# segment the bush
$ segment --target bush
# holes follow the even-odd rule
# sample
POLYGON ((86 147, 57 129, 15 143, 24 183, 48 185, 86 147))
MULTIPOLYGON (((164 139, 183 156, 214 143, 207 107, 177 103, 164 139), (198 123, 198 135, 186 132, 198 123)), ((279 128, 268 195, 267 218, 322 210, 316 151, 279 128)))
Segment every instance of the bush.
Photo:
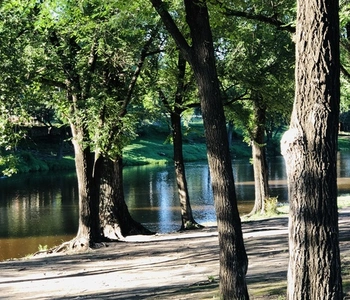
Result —
POLYGON ((35 157, 31 152, 24 151, 19 153, 19 164, 18 169, 19 173, 24 173, 34 171, 47 171, 50 169, 49 168, 45 161, 43 161, 35 157))

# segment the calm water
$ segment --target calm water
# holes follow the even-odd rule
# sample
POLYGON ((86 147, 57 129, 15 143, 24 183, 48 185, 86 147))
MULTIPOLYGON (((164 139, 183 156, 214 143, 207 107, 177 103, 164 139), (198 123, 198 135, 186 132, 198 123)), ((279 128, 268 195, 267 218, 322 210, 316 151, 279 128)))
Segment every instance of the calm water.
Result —
MULTIPOLYGON (((76 177, 74 173, 39 173, 0 179, 0 260, 11 258, 21 257, 37 251, 39 244, 51 247, 74 237, 77 231, 78 217, 78 198, 76 177)), ((128 206, 133 217, 151 230, 164 233, 178 230, 181 223, 173 166, 142 166, 140 167, 129 167, 124 170, 125 198, 128 206)), ((215 214, 209 176, 208 166, 204 163, 191 163, 186 165, 186 170, 191 203, 195 219, 200 223, 215 221, 215 214)), ((239 200, 239 209, 241 213, 248 212, 252 207, 254 198, 253 169, 248 160, 233 160, 237 196, 239 200)), ((283 158, 278 157, 269 162, 270 178, 270 196, 278 196, 279 201, 287 202, 287 191, 283 158)), ((350 177, 350 155, 341 155, 338 160, 338 177, 350 177)), ((343 186, 339 193, 344 194, 350 193, 350 178, 349 185, 343 186)))

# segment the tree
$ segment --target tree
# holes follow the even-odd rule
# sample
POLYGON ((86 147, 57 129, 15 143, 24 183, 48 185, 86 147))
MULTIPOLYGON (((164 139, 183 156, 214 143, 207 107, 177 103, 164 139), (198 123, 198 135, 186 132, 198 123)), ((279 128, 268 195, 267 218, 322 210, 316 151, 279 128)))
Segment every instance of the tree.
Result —
POLYGON ((290 211, 289 238, 290 255, 288 273, 288 299, 342 299, 342 286, 339 247, 339 239, 337 201, 337 184, 336 159, 339 115, 339 71, 340 67, 339 58, 339 31, 338 2, 324 0, 320 2, 312 1, 298 1, 296 39, 296 86, 294 106, 289 130, 285 133, 281 142, 281 149, 286 162, 288 178, 290 211))
POLYGON ((160 97, 170 116, 172 133, 172 137, 174 153, 174 162, 176 178, 181 210, 181 219, 182 221, 181 230, 193 229, 202 227, 194 219, 191 206, 186 177, 183 150, 183 142, 182 131, 181 116, 188 107, 189 103, 185 103, 186 86, 190 85, 186 83, 186 61, 180 52, 178 54, 176 78, 176 87, 173 104, 169 101, 162 89, 159 89, 160 97))
POLYGON ((245 278, 248 261, 243 241, 240 217, 238 212, 234 181, 228 143, 225 118, 216 69, 213 42, 207 5, 206 1, 185 0, 184 4, 186 15, 186 21, 189 27, 191 46, 187 41, 176 25, 167 8, 167 4, 160 0, 150 0, 162 19, 165 26, 174 39, 184 57, 192 67, 198 88, 207 145, 207 151, 215 204, 218 226, 220 254, 220 296, 224 299, 249 299, 245 278))
POLYGON ((199 103, 195 94, 193 75, 186 61, 176 47, 166 31, 160 34, 163 39, 162 45, 158 55, 153 57, 145 67, 147 70, 146 76, 142 76, 143 81, 148 81, 143 85, 146 87, 144 101, 145 113, 149 119, 150 116, 157 121, 165 115, 170 128, 171 132, 167 139, 173 144, 173 154, 176 180, 181 212, 181 230, 189 230, 203 227, 195 221, 191 206, 185 170, 185 158, 183 154, 183 126, 182 121, 184 115, 193 115, 193 107, 199 107, 199 103), (161 103, 157 103, 158 98, 161 103))
POLYGON ((119 238, 128 234, 150 232, 131 218, 124 200, 121 172, 122 162, 122 147, 132 138, 134 121, 127 111, 135 92, 136 82, 147 55, 147 50, 151 45, 157 31, 149 18, 147 23, 140 17, 138 24, 130 16, 130 5, 126 10, 123 2, 97 1, 76 5, 66 0, 39 3, 34 1, 28 5, 16 5, 17 1, 12 1, 7 12, 11 16, 14 12, 13 6, 23 9, 18 14, 30 14, 31 20, 29 28, 22 28, 20 32, 27 37, 25 46, 27 62, 27 78, 38 90, 49 89, 57 94, 54 105, 63 120, 69 123, 72 131, 79 191, 79 227, 76 238, 64 245, 74 249, 88 246, 107 238, 119 238))
MULTIPOLYGON (((243 131, 244 140, 252 147, 252 161, 254 173, 255 189, 255 199, 254 206, 250 214, 260 213, 266 214, 265 201, 269 198, 267 161, 268 149, 268 140, 267 136, 268 124, 274 123, 279 125, 284 123, 290 115, 292 104, 294 51, 290 33, 276 28, 269 23, 263 23, 257 19, 250 18, 245 14, 230 14, 231 10, 226 8, 221 11, 217 12, 215 18, 215 30, 220 36, 217 40, 219 73, 225 98, 225 112, 228 120, 235 120, 235 126, 243 131), (227 18, 218 18, 226 13, 227 18)), ((282 7, 274 7, 274 3, 262 4, 250 1, 243 4, 242 12, 252 7, 267 15, 274 13, 277 16, 281 14, 282 7)))

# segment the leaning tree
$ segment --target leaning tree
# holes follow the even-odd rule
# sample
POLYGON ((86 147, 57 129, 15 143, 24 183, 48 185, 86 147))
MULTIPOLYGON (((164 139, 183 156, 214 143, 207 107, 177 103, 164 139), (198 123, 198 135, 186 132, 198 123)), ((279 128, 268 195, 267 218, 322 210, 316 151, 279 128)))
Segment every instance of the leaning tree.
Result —
MULTIPOLYGON (((190 37, 188 41, 174 21, 169 11, 172 9, 171 5, 160 0, 150 0, 162 19, 165 26, 174 39, 182 54, 192 68, 198 88, 207 146, 207 153, 215 204, 218 226, 220 253, 220 296, 225 299, 249 299, 245 278, 248 262, 243 240, 240 217, 238 211, 236 194, 226 129, 226 124, 216 67, 212 34, 209 19, 209 14, 206 1, 198 0, 184 0, 184 8, 190 37)), ((180 12, 171 12, 174 17, 181 16, 180 12)))

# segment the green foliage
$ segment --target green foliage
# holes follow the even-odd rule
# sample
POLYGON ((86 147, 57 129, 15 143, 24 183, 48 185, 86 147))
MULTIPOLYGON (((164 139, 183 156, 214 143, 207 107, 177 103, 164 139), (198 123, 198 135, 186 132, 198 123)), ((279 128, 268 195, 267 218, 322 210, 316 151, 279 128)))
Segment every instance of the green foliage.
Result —
POLYGON ((6 155, 1 155, 0 158, 0 174, 2 174, 2 176, 11 176, 14 174, 18 173, 18 167, 20 163, 20 161, 18 157, 16 155, 12 154, 8 154, 6 155))
POLYGON ((350 67, 350 56, 349 47, 350 43, 349 36, 350 11, 350 4, 346 1, 340 1, 339 20, 340 18, 340 57, 342 69, 340 80, 341 80, 341 97, 340 108, 341 112, 348 112, 350 108, 350 102, 349 104, 350 94, 350 77, 349 73, 350 67))
POLYGON ((266 130, 272 134, 289 121, 294 95, 294 46, 290 33, 263 22, 261 17, 276 19, 288 24, 295 20, 294 10, 296 5, 290 1, 283 1, 278 3, 253 1, 245 2, 240 1, 230 8, 230 3, 224 2, 221 13, 214 10, 213 23, 213 29, 216 39, 218 71, 222 84, 222 92, 226 101, 225 110, 227 119, 233 121, 234 126, 243 130, 245 139, 249 144, 258 125, 255 114, 254 105, 266 107, 266 130), (239 16, 229 13, 233 11, 242 12, 239 16), (224 13, 229 15, 222 19, 224 13))
POLYGON ((270 197, 266 199, 265 200, 265 209, 266 215, 274 215, 278 214, 278 198, 276 197, 270 197))
POLYGON ((10 0, 0 8, 5 21, 1 22, 1 38, 4 51, 1 51, 4 71, 8 70, 8 82, 2 81, 3 86, 2 90, 8 92, 2 96, 7 104, 12 96, 15 103, 29 111, 37 111, 39 107, 49 109, 55 109, 55 117, 58 122, 62 121, 80 127, 85 133, 82 142, 84 147, 88 147, 95 151, 111 157, 121 153, 121 149, 134 138, 135 127, 138 120, 136 110, 140 108, 129 104, 136 99, 138 89, 135 83, 139 75, 140 58, 143 48, 157 31, 154 30, 157 20, 152 7, 145 5, 140 11, 141 0, 132 4, 121 1, 85 1, 76 3, 68 0, 48 1, 39 2, 32 0, 25 4, 10 0), (8 45, 15 46, 14 54, 4 50, 9 49, 8 45), (17 80, 22 84, 15 87, 10 84, 17 80), (133 110, 133 116, 126 114, 126 109, 133 110), (20 93, 18 87, 22 87, 20 93))
POLYGON ((18 170, 19 173, 25 173, 33 171, 45 171, 50 170, 48 166, 44 161, 40 160, 37 158, 30 152, 29 152, 24 151, 19 153, 18 157, 19 161, 18 170))
POLYGON ((18 151, 14 153, 3 152, 5 153, 0 156, 0 174, 3 176, 11 176, 15 174, 34 172, 48 171, 71 170, 75 170, 75 162, 73 157, 65 157, 61 159, 58 159, 54 157, 45 159, 35 156, 32 152, 26 151, 18 151))

